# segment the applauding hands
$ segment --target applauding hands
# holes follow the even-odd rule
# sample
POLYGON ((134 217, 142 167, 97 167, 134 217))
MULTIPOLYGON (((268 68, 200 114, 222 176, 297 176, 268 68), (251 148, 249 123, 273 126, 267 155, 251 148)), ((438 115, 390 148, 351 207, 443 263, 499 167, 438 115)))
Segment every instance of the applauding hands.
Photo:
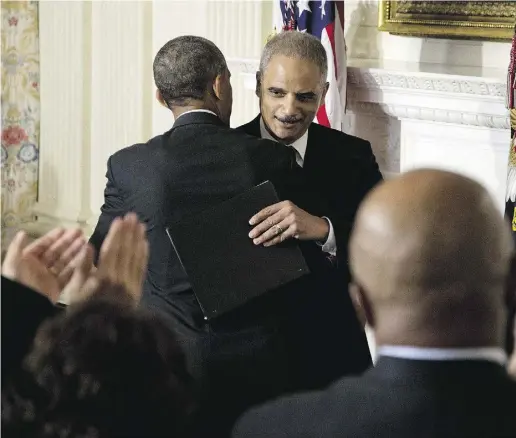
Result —
POLYGON ((93 248, 86 241, 80 230, 65 230, 61 228, 55 229, 28 245, 25 233, 19 232, 9 247, 2 268, 2 273, 5 277, 23 284, 46 297, 55 304, 62 295, 71 302, 83 299, 98 290, 100 285, 108 283, 112 285, 122 287, 133 299, 135 303, 139 303, 148 260, 148 243, 144 225, 139 222, 135 214, 129 214, 122 218, 118 218, 114 220, 100 250, 98 268, 93 267, 93 248))

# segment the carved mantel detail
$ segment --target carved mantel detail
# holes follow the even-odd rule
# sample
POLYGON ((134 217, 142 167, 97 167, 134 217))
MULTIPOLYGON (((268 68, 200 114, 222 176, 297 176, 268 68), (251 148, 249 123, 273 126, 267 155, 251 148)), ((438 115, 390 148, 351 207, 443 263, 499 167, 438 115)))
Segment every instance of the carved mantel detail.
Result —
POLYGON ((509 129, 509 117, 505 106, 506 92, 506 85, 503 80, 469 76, 460 76, 436 73, 406 72, 399 72, 376 68, 348 67, 348 112, 358 114, 385 115, 403 119, 411 119, 465 125, 479 126, 497 129, 509 129))

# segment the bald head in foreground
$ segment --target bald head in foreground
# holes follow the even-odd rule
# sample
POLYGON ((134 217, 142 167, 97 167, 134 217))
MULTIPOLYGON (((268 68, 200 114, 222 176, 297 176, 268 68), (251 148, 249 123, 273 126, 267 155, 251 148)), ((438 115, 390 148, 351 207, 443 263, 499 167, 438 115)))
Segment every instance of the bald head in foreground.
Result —
POLYGON ((367 319, 374 330, 378 346, 379 359, 375 367, 359 377, 342 379, 325 390, 281 399, 250 411, 241 418, 234 430, 234 437, 282 436, 288 437, 516 437, 516 382, 510 379, 505 367, 508 362, 503 347, 506 319, 506 293, 513 249, 508 229, 492 199, 482 186, 470 179, 450 172, 424 169, 410 172, 380 185, 367 196, 359 209, 350 243, 350 263, 353 276, 353 292, 359 296, 367 319))
POLYGON ((359 210, 350 244, 350 262, 354 280, 353 289, 359 293, 369 323, 374 329, 378 345, 406 345, 438 348, 499 347, 503 345, 506 323, 505 290, 512 253, 512 241, 506 224, 490 196, 481 185, 465 177, 439 170, 419 170, 407 173, 378 187, 365 201, 359 210))

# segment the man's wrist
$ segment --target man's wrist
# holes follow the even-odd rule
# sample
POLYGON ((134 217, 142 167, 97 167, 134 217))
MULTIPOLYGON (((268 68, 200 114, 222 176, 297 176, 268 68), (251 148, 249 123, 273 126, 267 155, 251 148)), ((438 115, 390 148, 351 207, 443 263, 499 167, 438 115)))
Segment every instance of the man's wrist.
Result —
POLYGON ((327 241, 330 231, 330 226, 329 222, 326 218, 320 217, 319 218, 319 223, 320 225, 316 240, 316 241, 322 245, 327 241))

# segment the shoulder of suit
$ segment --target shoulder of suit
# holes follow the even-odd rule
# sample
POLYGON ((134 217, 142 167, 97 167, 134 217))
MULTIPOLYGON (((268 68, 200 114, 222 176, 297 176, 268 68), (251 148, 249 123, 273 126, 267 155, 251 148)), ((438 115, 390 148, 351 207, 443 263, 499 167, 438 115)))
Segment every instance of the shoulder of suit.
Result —
POLYGON ((112 162, 124 161, 124 160, 129 158, 133 158, 137 156, 145 155, 152 151, 153 147, 161 146, 166 141, 166 133, 155 136, 144 143, 137 143, 123 148, 117 151, 111 155, 110 160, 112 162))
POLYGON ((315 137, 320 137, 324 138, 325 143, 331 146, 337 146, 339 151, 353 152, 361 154, 371 154, 372 151, 370 142, 364 139, 330 128, 315 123, 311 123, 309 130, 309 136, 312 136, 311 141, 315 135, 315 137), (341 148, 341 146, 345 146, 345 148, 341 148))

